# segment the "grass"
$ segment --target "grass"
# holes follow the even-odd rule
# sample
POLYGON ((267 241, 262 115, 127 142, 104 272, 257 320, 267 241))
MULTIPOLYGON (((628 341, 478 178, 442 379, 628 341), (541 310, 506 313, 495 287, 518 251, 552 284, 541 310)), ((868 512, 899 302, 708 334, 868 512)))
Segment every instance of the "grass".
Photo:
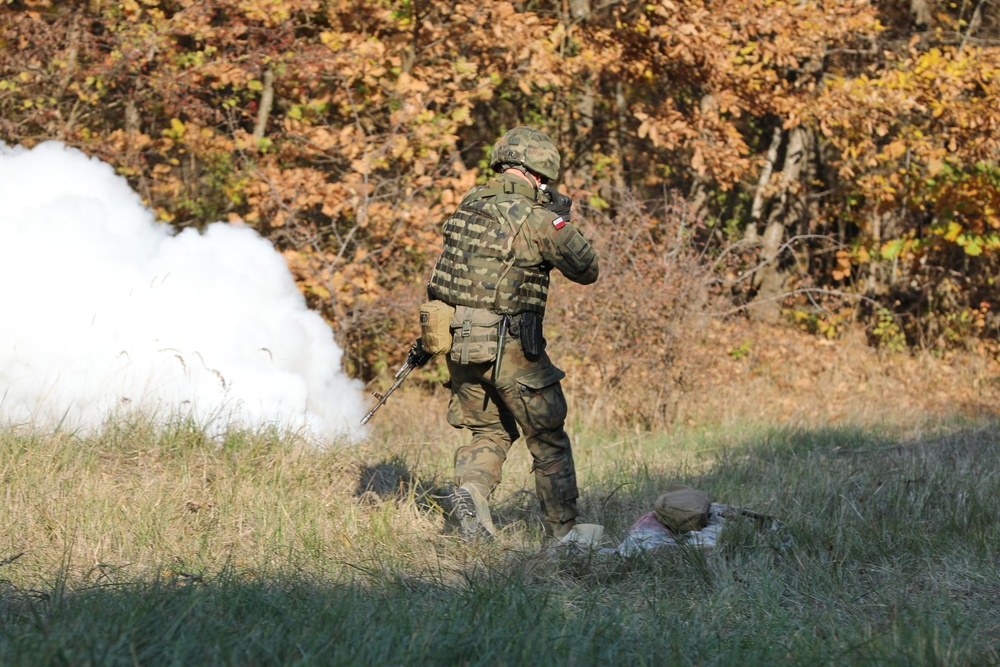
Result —
POLYGON ((383 412, 369 442, 318 449, 291 435, 237 432, 215 440, 190 423, 155 429, 140 422, 110 424, 97 436, 0 430, 0 470, 5 495, 0 517, 0 665, 522 665, 542 663, 581 665, 1000 665, 1000 476, 1000 433, 995 422, 824 428, 727 427, 658 433, 574 432, 585 520, 604 525, 608 546, 614 546, 668 483, 681 482, 706 490, 715 500, 763 511, 782 519, 794 544, 789 550, 756 533, 750 523, 732 522, 714 552, 680 548, 625 557, 543 550, 526 452, 516 445, 493 504, 503 537, 490 545, 466 545, 449 531, 443 516, 452 449, 463 437, 445 425, 440 411, 414 410, 404 401, 383 412))

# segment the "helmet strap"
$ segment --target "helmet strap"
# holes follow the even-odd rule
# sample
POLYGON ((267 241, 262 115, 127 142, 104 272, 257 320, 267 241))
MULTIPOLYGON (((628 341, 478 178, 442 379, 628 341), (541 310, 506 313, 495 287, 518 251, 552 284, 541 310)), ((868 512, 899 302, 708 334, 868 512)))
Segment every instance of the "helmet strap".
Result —
POLYGON ((540 178, 522 165, 510 164, 505 164, 505 169, 513 169, 520 172, 534 185, 535 189, 538 189, 543 179, 540 178))

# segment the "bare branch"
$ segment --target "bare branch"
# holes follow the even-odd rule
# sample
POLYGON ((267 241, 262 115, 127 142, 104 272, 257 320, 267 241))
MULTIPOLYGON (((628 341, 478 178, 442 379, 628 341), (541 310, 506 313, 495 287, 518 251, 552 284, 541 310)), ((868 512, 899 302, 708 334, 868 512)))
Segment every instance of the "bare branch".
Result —
POLYGON ((726 317, 752 308, 763 304, 782 300, 797 295, 812 295, 833 296, 868 303, 876 307, 882 306, 879 302, 867 296, 834 290, 819 288, 800 288, 765 299, 756 300, 724 311, 712 311, 707 314, 713 317, 726 317))
POLYGON ((273 69, 269 67, 263 72, 263 89, 259 105, 257 118, 253 132, 253 136, 255 143, 259 143, 263 139, 268 119, 273 105, 274 97, 274 76, 273 69))

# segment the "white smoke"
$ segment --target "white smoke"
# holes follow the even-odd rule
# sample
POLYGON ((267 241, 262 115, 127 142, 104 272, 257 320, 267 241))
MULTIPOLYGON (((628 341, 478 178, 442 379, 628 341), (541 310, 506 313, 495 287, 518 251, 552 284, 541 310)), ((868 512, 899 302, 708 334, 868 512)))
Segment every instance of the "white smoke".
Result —
POLYGON ((105 163, 52 141, 31 149, 0 147, 0 423, 95 430, 113 416, 135 409, 161 418, 192 417, 214 433, 232 426, 258 427, 272 425, 330 438, 340 435, 359 436, 358 424, 364 411, 360 384, 341 372, 341 351, 333 341, 331 330, 318 314, 308 310, 282 257, 249 227, 211 223, 203 233, 188 228, 177 234, 156 221, 135 192, 105 163))

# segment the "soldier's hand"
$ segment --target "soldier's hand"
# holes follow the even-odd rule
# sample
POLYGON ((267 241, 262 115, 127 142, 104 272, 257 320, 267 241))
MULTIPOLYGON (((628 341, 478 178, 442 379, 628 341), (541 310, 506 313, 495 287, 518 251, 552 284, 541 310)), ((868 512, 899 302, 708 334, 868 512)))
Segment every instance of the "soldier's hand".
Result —
POLYGON ((553 188, 549 188, 545 190, 549 197, 549 201, 542 203, 543 207, 561 216, 565 221, 570 222, 570 210, 572 205, 572 201, 570 197, 561 193, 557 190, 553 188))
POLYGON ((408 353, 407 363, 419 368, 425 364, 434 356, 423 349, 422 338, 417 338, 415 342, 408 353))

